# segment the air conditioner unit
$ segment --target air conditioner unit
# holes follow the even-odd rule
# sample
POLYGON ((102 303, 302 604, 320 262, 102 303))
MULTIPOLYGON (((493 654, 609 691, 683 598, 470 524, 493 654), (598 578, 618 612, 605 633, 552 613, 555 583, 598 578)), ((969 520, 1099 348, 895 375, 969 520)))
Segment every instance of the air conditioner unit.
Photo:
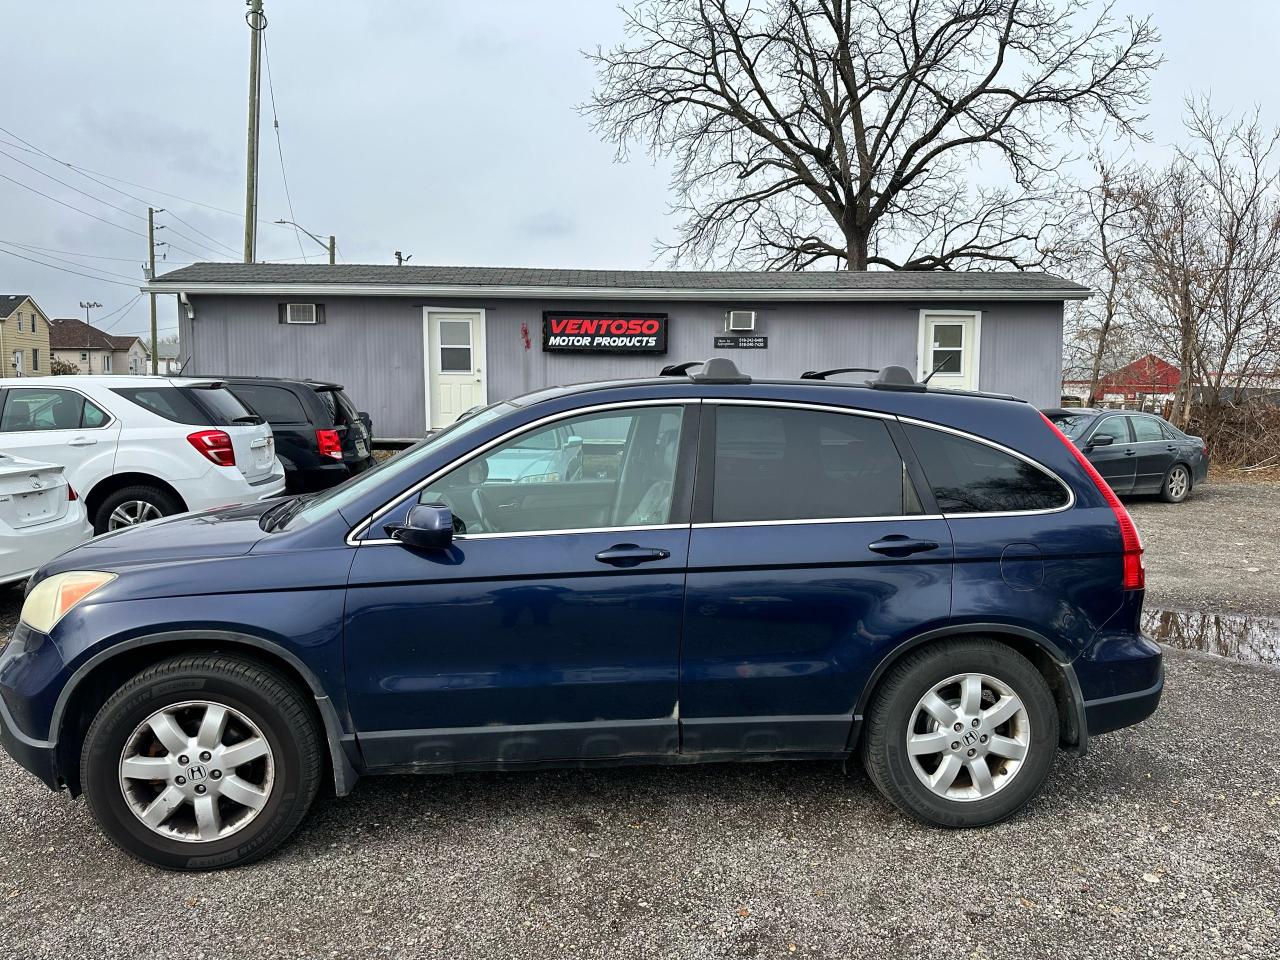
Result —
POLYGON ((756 324, 756 311, 747 311, 736 310, 728 312, 727 330, 731 332, 745 332, 754 331, 756 324))
POLYGON ((316 305, 311 303, 288 303, 286 314, 286 324, 315 324, 317 320, 316 305))

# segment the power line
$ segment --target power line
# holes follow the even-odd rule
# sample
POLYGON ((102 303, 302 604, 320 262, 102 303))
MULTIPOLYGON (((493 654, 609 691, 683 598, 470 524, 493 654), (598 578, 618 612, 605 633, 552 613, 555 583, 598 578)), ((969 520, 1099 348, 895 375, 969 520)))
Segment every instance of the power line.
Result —
POLYGON ((32 165, 0 149, 0 154, 29 169, 86 197, 127 215, 145 221, 145 218, 125 208, 112 203, 94 195, 47 173, 32 165))
POLYGON ((145 234, 131 229, 123 225, 96 215, 52 196, 10 177, 0 172, 1 178, 74 211, 98 221, 145 239, 145 234))
POLYGON ((25 256, 4 248, 0 246, 0 252, 16 258, 47 267, 58 271, 83 277, 101 282, 133 287, 139 286, 137 281, 127 283, 96 276, 61 267, 25 256))
MULTIPOLYGON (((103 274, 107 276, 127 280, 134 279, 127 276, 100 268, 70 260, 47 253, 36 253, 35 255, 46 259, 53 260, 73 266, 103 274)), ((27 253, 34 253, 28 250, 27 253)), ((20 246, 19 249, 25 249, 20 246)))
MULTIPOLYGON (((137 257, 124 257, 90 254, 45 247, 25 242, 0 239, 0 243, 2 243, 43 254, 60 254, 85 259, 97 259, 136 263, 140 263, 141 259, 137 257)), ((188 263, 197 261, 170 261, 170 263, 188 263)), ((90 266, 83 263, 82 266, 90 266)))
MULTIPOLYGON (((291 220, 296 220, 291 198, 283 156, 279 122, 273 83, 272 73, 267 40, 267 32, 264 28, 261 32, 265 65, 267 70, 269 96, 271 104, 273 123, 277 145, 277 151, 284 190, 291 220)), ((298 227, 294 223, 293 228, 300 253, 305 257, 305 252, 298 227)))

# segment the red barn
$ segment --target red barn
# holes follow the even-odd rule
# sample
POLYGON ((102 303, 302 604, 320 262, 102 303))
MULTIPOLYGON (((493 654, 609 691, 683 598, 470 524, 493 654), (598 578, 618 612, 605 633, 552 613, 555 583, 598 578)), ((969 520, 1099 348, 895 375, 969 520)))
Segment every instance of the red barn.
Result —
POLYGON ((1174 394, 1181 380, 1180 369, 1153 354, 1147 355, 1101 378, 1098 390, 1099 399, 1134 401, 1140 395, 1169 398, 1174 394))

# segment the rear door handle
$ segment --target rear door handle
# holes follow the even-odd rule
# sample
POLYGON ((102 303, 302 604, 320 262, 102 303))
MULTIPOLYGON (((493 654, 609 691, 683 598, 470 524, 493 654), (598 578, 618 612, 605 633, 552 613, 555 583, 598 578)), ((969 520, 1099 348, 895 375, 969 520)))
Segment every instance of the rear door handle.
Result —
POLYGON ((99 441, 95 438, 80 436, 82 437, 75 437, 68 441, 68 446, 79 447, 93 445, 99 441))
POLYGON ((939 544, 935 541, 911 539, 903 535, 889 535, 883 539, 869 544, 867 549, 887 556, 902 557, 917 553, 930 551, 938 548, 939 544))
POLYGON ((1170 444, 1166 446, 1167 450, 1171 452, 1177 452, 1178 448, 1175 444, 1170 444))
POLYGON ((1131 448, 1125 450, 1125 456, 1133 456, 1138 452, 1131 448))
POLYGON ((620 567, 628 567, 669 558, 671 553, 666 549, 641 547, 634 544, 618 544, 596 554, 595 559, 602 563, 620 567))

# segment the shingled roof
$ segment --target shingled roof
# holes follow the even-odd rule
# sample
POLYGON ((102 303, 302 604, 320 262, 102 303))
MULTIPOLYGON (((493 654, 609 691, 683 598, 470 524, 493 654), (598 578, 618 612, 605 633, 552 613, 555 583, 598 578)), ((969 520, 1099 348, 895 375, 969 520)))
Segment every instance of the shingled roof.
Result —
POLYGON ((141 339, 136 336, 114 336, 106 334, 81 320, 74 318, 56 318, 52 320, 50 332, 50 349, 69 350, 93 350, 124 351, 130 349, 134 342, 141 339))
POLYGON ((776 299, 933 299, 950 298, 1083 299, 1089 295, 1089 288, 1050 274, 1037 272, 955 272, 827 271, 819 272, 599 270, 403 265, 197 263, 163 274, 141 289, 153 292, 226 293, 313 289, 337 295, 436 293, 462 295, 483 293, 494 296, 548 295, 565 296, 582 295, 695 297, 701 299, 750 294, 776 299))

